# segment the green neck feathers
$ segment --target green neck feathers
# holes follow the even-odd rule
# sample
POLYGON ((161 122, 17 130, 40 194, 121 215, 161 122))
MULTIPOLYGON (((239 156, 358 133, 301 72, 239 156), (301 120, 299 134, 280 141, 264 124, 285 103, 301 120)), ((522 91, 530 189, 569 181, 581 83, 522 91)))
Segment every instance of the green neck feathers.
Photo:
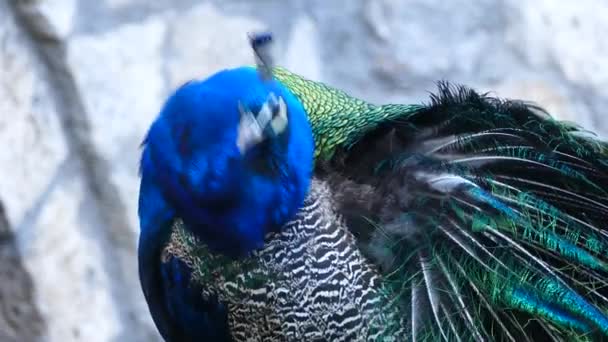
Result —
POLYGON ((352 97, 344 92, 321 83, 308 80, 281 67, 275 67, 274 76, 291 90, 302 103, 307 113, 312 126, 315 140, 315 159, 327 160, 331 158, 338 147, 349 148, 359 140, 364 134, 385 122, 414 113, 423 107, 419 105, 374 105, 359 99, 352 97))

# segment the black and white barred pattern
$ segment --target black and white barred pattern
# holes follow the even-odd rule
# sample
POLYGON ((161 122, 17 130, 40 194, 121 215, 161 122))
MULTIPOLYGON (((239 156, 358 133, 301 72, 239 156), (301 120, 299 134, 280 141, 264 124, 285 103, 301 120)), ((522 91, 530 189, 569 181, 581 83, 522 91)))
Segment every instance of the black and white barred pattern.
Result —
MULTIPOLYGON (((233 277, 222 275, 222 268, 213 270, 214 279, 199 274, 198 280, 203 282, 203 296, 216 296, 228 306, 231 332, 236 341, 397 341, 404 340, 403 324, 396 309, 390 305, 383 291, 380 277, 376 270, 357 248, 355 239, 336 214, 328 187, 321 182, 313 181, 310 193, 303 207, 295 219, 284 227, 281 232, 268 236, 265 248, 257 252, 238 268, 242 272, 233 277)), ((188 252, 174 246, 170 253, 188 262, 188 252)), ((210 256, 205 262, 213 263, 217 260, 210 256)))

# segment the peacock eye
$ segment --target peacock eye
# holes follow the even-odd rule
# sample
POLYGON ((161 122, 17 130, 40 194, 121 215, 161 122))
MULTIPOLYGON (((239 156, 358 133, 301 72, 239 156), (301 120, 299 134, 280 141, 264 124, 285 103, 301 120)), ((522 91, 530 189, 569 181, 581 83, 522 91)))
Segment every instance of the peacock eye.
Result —
POLYGON ((273 119, 277 117, 278 115, 279 117, 280 111, 280 106, 277 104, 272 107, 272 117, 273 119))
POLYGON ((288 121, 287 114, 287 107, 282 97, 279 97, 276 102, 272 109, 272 116, 273 118, 270 124, 272 129, 276 134, 280 134, 286 129, 288 121))

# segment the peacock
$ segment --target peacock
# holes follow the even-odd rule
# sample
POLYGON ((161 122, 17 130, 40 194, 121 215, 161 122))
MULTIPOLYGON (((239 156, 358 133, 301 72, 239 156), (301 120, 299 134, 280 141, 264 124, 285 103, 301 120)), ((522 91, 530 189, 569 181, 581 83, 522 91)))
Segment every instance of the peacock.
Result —
POLYGON ((264 34, 251 39, 259 64, 222 70, 206 79, 187 82, 168 98, 144 140, 141 160, 139 270, 143 291, 158 330, 166 341, 529 341, 564 340, 594 341, 608 338, 608 144, 574 124, 556 120, 536 103, 496 98, 462 86, 439 81, 438 90, 425 104, 372 104, 274 65, 265 48, 273 37, 264 34))

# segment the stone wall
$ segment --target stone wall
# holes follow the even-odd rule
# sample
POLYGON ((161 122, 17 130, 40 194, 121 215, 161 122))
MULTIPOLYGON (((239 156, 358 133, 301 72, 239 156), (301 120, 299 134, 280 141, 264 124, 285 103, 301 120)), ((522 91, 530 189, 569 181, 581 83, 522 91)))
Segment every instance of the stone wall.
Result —
POLYGON ((436 80, 446 79, 504 96, 538 101, 559 118, 575 121, 606 136, 608 125, 601 110, 608 107, 608 32, 608 3, 604 0, 581 0, 571 4, 549 0, 524 1, 514 0, 333 0, 227 0, 205 1, 183 0, 0 0, 0 193, 0 341, 151 341, 159 339, 141 296, 136 267, 138 163, 139 143, 167 93, 189 78, 203 77, 219 69, 253 62, 245 34, 253 30, 270 29, 276 34, 278 63, 304 75, 346 89, 350 93, 375 102, 425 102, 436 80))

